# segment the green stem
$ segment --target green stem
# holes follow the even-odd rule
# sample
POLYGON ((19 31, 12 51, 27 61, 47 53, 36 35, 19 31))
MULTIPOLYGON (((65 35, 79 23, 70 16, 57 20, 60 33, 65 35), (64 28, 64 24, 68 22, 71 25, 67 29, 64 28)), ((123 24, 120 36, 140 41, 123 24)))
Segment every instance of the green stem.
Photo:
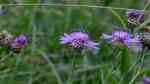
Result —
POLYGON ((127 27, 124 21, 120 15, 115 11, 113 9, 109 9, 107 10, 111 11, 114 16, 116 16, 116 18, 120 21, 124 28, 128 28, 127 27))
POLYGON ((150 1, 148 0, 144 8, 144 12, 150 5, 150 1))
POLYGON ((129 84, 133 84, 137 78, 140 74, 141 71, 143 67, 144 60, 145 56, 144 53, 145 49, 143 48, 141 52, 141 56, 139 57, 142 59, 139 60, 141 65, 139 67, 137 72, 134 77, 133 77, 129 83, 129 84))
POLYGON ((51 59, 50 61, 46 53, 43 53, 42 55, 44 59, 48 62, 49 67, 51 67, 52 71, 56 77, 56 78, 58 82, 58 84, 63 84, 63 82, 59 74, 56 69, 56 68, 52 62, 51 59))

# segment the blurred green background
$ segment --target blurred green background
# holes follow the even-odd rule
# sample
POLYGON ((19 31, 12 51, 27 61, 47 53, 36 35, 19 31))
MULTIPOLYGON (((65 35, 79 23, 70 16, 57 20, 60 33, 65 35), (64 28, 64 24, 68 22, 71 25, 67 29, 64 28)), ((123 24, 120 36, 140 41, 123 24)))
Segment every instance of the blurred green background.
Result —
MULTIPOLYGON (((134 9, 143 10, 148 0, 0 0, 0 17, 0 30, 6 30, 14 35, 18 35, 22 33, 27 34, 29 39, 29 43, 27 47, 19 54, 5 53, 1 52, 1 58, 9 57, 6 60, 0 63, 0 84, 128 84, 132 81, 136 74, 138 67, 138 65, 132 68, 132 64, 139 58, 136 54, 132 52, 127 49, 123 49, 121 53, 119 49, 114 49, 111 45, 99 40, 102 32, 110 33, 114 28, 119 27, 123 27, 122 20, 125 27, 127 24, 127 20, 126 11, 130 9, 134 9), (65 32, 78 31, 82 30, 90 33, 92 39, 95 41, 100 43, 100 49, 98 54, 94 54, 87 50, 81 53, 81 52, 72 48, 67 46, 63 46, 59 44, 59 38, 65 32), (126 8, 124 9, 115 9, 92 7, 82 7, 64 6, 50 5, 46 6, 42 5, 24 5, 20 6, 14 5, 7 5, 9 4, 71 4, 104 6, 108 6, 114 8, 126 8)), ((145 62, 145 67, 141 70, 139 75, 132 84, 142 84, 142 76, 150 74, 150 68, 149 61, 149 53, 145 62)), ((146 11, 149 11, 150 7, 147 7, 146 11)))

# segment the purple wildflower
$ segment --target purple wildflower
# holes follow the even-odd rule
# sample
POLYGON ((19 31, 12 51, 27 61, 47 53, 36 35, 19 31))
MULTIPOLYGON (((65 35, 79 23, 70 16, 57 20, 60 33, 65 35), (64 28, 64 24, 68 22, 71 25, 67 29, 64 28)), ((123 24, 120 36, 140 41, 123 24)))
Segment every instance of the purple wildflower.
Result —
POLYGON ((89 48, 94 49, 98 49, 97 45, 99 44, 97 43, 96 43, 90 40, 89 35, 87 33, 83 32, 73 32, 68 34, 66 33, 65 32, 63 36, 61 36, 60 41, 61 44, 68 44, 76 48, 79 48, 83 46, 89 48))
POLYGON ((111 40, 112 43, 116 45, 120 44, 124 44, 127 45, 127 46, 132 44, 133 43, 140 43, 139 37, 137 36, 134 37, 129 33, 125 31, 121 30, 116 30, 118 31, 114 31, 112 34, 112 35, 103 34, 103 36, 102 36, 104 39, 111 40))
POLYGON ((127 16, 130 17, 138 17, 142 15, 143 16, 144 16, 144 12, 140 11, 133 10, 129 10, 128 12, 127 10, 127 16))
POLYGON ((145 15, 143 11, 129 10, 128 12, 127 10, 127 15, 129 24, 136 25, 137 25, 144 22, 144 15, 145 15))
POLYGON ((146 84, 150 84, 150 77, 145 77, 143 80, 144 83, 146 84))
POLYGON ((16 37, 12 43, 11 46, 13 48, 18 48, 16 49, 20 48, 18 49, 25 47, 25 46, 27 43, 27 37, 25 35, 21 35, 17 37, 16 37))

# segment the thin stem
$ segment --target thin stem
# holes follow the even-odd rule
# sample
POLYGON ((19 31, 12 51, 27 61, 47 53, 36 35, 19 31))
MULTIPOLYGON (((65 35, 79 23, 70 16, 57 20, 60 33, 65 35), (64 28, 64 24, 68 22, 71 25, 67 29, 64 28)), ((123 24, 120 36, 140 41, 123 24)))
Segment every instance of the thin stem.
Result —
POLYGON ((141 68, 139 68, 137 72, 130 82, 129 83, 129 84, 133 84, 136 79, 140 74, 141 68))
POLYGON ((143 66, 145 55, 144 56, 145 48, 143 48, 141 54, 141 60, 140 61, 141 65, 141 69, 143 66))
POLYGON ((120 15, 114 10, 113 9, 109 9, 113 14, 114 15, 116 16, 119 21, 120 21, 123 26, 123 28, 127 28, 127 27, 124 21, 120 15))
POLYGON ((136 28, 135 29, 136 32, 142 28, 150 22, 150 17, 147 17, 149 18, 145 21, 143 21, 145 22, 141 24, 136 28))
MULTIPOLYGON (((30 21, 31 19, 30 26, 32 29, 32 45, 31 54, 33 54, 36 48, 36 42, 37 36, 36 38, 37 31, 37 27, 35 23, 35 14, 34 14, 30 16, 30 21)), ((33 11, 35 12, 37 9, 37 7, 34 7, 33 11)))
MULTIPOLYGON (((88 65, 88 61, 86 51, 84 50, 82 51, 83 57, 83 68, 86 69, 87 69, 88 65)), ((82 84, 87 84, 86 81, 87 77, 86 76, 86 72, 85 72, 82 77, 82 84)))
POLYGON ((28 82, 28 84, 32 84, 33 82, 33 72, 32 72, 29 77, 30 78, 28 82))
POLYGON ((5 61, 8 57, 12 56, 13 53, 11 52, 9 52, 9 54, 1 58, 0 61, 1 62, 5 61))
POLYGON ((144 12, 150 5, 150 0, 148 0, 144 8, 144 12))
MULTIPOLYGON (((143 28, 143 26, 147 25, 150 21, 150 17, 148 17, 148 19, 141 24, 136 28, 136 31, 141 30, 139 29, 143 28)), ((148 1, 143 10, 143 12, 146 12, 146 10, 150 5, 150 1, 148 1)), ((138 22, 139 21, 142 16, 138 18, 138 22)))
POLYGON ((141 66, 139 66, 137 73, 135 75, 129 83, 129 84, 133 84, 134 82, 140 74, 141 71, 143 67, 144 59, 145 55, 144 54, 145 49, 143 48, 141 52, 141 57, 140 55, 141 61, 140 59, 141 66))
MULTIPOLYGON (((48 4, 0 4, 0 5, 4 6, 2 5, 7 6, 56 6, 69 7, 82 7, 95 8, 108 9, 122 10, 131 10, 144 11, 139 9, 123 8, 114 7, 104 6, 90 5, 81 4, 83 5, 79 4, 60 4, 50 3, 48 4)), ((150 12, 149 10, 145 10, 145 11, 150 12)))
POLYGON ((22 48, 19 54, 15 54, 17 55, 16 58, 16 70, 18 68, 20 63, 22 62, 22 57, 24 48, 23 50, 22 48))
POLYGON ((104 75, 102 69, 101 72, 101 82, 102 84, 106 84, 104 79, 104 75))
POLYGON ((42 55, 44 59, 48 62, 48 64, 51 68, 54 74, 55 75, 58 82, 58 84, 63 84, 63 82, 61 78, 54 65, 51 61, 51 59, 50 61, 46 53, 43 53, 42 55))

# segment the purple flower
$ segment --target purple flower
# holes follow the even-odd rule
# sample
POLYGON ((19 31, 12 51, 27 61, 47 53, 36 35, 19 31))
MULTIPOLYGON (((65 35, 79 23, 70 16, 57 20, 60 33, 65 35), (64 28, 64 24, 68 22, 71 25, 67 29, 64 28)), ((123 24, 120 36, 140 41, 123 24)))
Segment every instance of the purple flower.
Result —
POLYGON ((98 49, 97 45, 99 44, 97 43, 96 43, 90 40, 89 35, 87 33, 83 32, 73 32, 71 33, 67 33, 69 34, 65 33, 63 34, 65 35, 61 36, 60 41, 61 44, 68 44, 76 48, 85 47, 93 49, 98 49))
POLYGON ((138 17, 142 15, 143 16, 144 16, 144 12, 140 11, 133 10, 129 10, 128 12, 127 10, 127 16, 130 17, 138 17))
POLYGON ((103 34, 102 36, 104 40, 105 39, 110 40, 113 44, 118 45, 119 44, 123 44, 128 46, 132 44, 133 43, 140 43, 139 37, 138 36, 132 37, 134 36, 129 33, 125 31, 121 30, 117 30, 117 31, 112 32, 112 35, 103 34))
POLYGON ((143 11, 129 10, 128 12, 127 10, 127 15, 129 24, 136 25, 137 25, 144 22, 144 15, 145 15, 143 11))
POLYGON ((145 77, 143 80, 144 83, 146 84, 150 84, 150 77, 145 77))
POLYGON ((27 43, 27 37, 26 36, 22 34, 22 35, 19 36, 15 38, 11 45, 12 48, 20 48, 18 49, 25 47, 25 46, 27 43))

